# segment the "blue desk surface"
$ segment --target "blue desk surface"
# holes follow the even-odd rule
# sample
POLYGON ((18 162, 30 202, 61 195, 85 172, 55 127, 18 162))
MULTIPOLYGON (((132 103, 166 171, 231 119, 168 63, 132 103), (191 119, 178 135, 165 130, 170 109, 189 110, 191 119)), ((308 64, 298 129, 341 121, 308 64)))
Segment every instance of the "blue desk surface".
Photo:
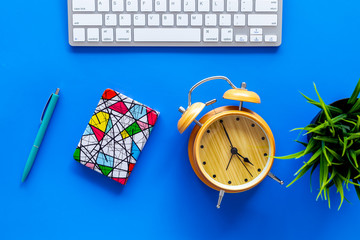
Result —
MULTIPOLYGON (((248 88, 261 96, 262 104, 244 104, 260 114, 271 126, 277 142, 277 155, 289 154, 302 149, 294 140, 298 133, 288 131, 293 128, 306 125, 319 110, 304 101, 299 91, 315 98, 312 82, 316 83, 321 94, 327 103, 350 95, 360 75, 360 34, 359 1, 352 0, 344 2, 319 0, 285 1, 283 19, 283 45, 278 48, 73 48, 68 45, 66 1, 41 1, 2 2, 0 20, 2 24, 0 42, 1 144, 1 170, 0 225, 1 239, 127 239, 131 237, 141 239, 342 239, 358 236, 358 216, 360 204, 352 187, 347 194, 350 204, 345 202, 341 210, 337 212, 338 198, 335 191, 330 194, 334 201, 330 211, 325 201, 315 201, 317 190, 315 175, 313 192, 310 192, 308 175, 288 189, 267 178, 256 188, 241 194, 226 194, 220 211, 215 206, 219 194, 201 183, 191 169, 187 155, 187 144, 190 129, 180 136, 176 128, 179 117, 178 107, 186 105, 189 87, 207 76, 226 75, 238 85, 243 81, 248 82, 248 88), (128 182, 125 187, 82 166, 73 160, 72 155, 102 92, 107 88, 113 88, 160 111, 160 118, 128 182), (59 102, 30 175, 24 184, 20 184, 23 169, 38 128, 40 115, 47 98, 57 88, 61 89, 59 102)), ((276 160, 272 171, 287 183, 293 179, 293 175, 302 164, 302 160, 276 160)), ((213 98, 220 98, 228 86, 220 81, 210 83, 194 92, 194 101, 206 101, 213 98)), ((233 103, 222 99, 216 106, 233 103)))

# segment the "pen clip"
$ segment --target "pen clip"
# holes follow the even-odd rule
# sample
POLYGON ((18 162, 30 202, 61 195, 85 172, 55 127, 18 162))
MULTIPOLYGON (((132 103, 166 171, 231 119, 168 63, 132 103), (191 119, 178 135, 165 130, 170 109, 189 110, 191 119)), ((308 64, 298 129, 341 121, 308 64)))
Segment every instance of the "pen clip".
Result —
POLYGON ((51 94, 43 110, 40 121, 40 125, 42 123, 43 119, 45 113, 49 103, 53 95, 54 94, 51 94))

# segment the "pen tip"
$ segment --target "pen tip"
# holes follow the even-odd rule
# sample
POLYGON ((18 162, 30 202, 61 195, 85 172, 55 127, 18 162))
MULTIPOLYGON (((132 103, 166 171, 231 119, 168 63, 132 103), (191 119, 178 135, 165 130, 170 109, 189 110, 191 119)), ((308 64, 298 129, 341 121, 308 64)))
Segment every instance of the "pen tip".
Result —
POLYGON ((60 90, 61 89, 57 88, 55 94, 58 94, 60 90))

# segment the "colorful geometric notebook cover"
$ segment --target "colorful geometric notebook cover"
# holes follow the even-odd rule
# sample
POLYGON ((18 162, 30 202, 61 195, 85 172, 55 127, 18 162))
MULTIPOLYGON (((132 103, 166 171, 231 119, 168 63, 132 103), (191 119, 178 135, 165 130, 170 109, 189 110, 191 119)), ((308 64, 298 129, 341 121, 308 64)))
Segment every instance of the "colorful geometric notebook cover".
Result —
POLYGON ((125 185, 150 134, 160 113, 122 94, 108 88, 104 92, 93 115, 90 120, 80 141, 74 153, 74 159, 84 165, 124 185, 125 185))

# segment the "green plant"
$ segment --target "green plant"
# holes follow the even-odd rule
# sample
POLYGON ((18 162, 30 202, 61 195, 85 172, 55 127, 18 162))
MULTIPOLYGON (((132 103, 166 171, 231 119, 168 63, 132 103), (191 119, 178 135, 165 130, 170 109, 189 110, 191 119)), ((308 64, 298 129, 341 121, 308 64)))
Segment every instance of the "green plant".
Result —
POLYGON ((356 191, 358 197, 360 200, 360 115, 360 98, 358 98, 360 90, 360 80, 359 80, 350 98, 336 102, 330 105, 325 104, 318 91, 314 83, 314 87, 319 100, 318 102, 301 93, 307 100, 311 104, 321 109, 319 115, 315 117, 314 121, 305 127, 293 129, 307 132, 303 135, 308 135, 308 143, 297 141, 306 147, 305 149, 297 153, 282 157, 275 157, 279 159, 297 159, 308 154, 313 154, 310 158, 295 174, 295 178, 288 186, 292 185, 296 181, 303 176, 306 172, 310 170, 310 187, 311 185, 311 176, 315 170, 319 167, 319 192, 317 198, 321 198, 327 200, 330 208, 330 198, 329 191, 332 186, 336 187, 341 199, 338 211, 340 208, 345 198, 344 193, 344 188, 349 189, 349 184, 353 185, 356 191))

